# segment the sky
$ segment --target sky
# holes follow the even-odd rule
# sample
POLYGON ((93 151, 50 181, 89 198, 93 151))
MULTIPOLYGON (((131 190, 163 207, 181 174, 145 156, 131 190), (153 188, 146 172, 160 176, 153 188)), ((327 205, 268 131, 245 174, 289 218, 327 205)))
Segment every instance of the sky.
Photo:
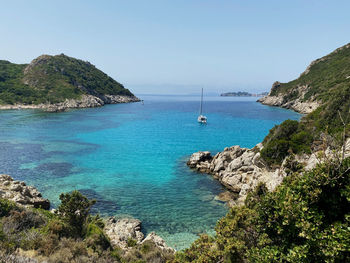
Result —
POLYGON ((41 54, 64 54, 90 62, 137 94, 187 94, 198 93, 201 87, 208 93, 217 93, 229 91, 246 91, 255 92, 268 91, 275 80, 286 82, 297 78, 310 62, 329 53, 335 49, 350 42, 350 0, 343 0, 236 0, 122 0, 62 0, 58 1, 38 0, 0 0, 0 59, 8 60, 15 63, 28 63, 41 54))

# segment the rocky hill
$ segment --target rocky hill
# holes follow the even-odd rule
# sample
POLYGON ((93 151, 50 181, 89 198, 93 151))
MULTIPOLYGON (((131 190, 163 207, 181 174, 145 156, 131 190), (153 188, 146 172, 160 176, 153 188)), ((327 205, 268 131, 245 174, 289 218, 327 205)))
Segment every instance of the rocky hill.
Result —
POLYGON ((29 64, 16 64, 1 60, 0 63, 0 105, 4 108, 15 108, 19 106, 27 108, 48 108, 47 105, 51 105, 51 110, 69 108, 92 107, 100 106, 111 103, 130 102, 139 101, 134 95, 120 83, 116 81, 88 62, 77 59, 61 54, 56 56, 42 55, 35 59, 29 64))
POLYGON ((350 84, 350 43, 337 49, 331 53, 323 57, 312 62, 302 74, 296 79, 287 83, 281 83, 277 81, 272 85, 272 88, 268 96, 262 98, 257 101, 267 105, 278 106, 291 109, 304 114, 310 113, 322 105, 328 102, 341 91, 347 90, 350 84))

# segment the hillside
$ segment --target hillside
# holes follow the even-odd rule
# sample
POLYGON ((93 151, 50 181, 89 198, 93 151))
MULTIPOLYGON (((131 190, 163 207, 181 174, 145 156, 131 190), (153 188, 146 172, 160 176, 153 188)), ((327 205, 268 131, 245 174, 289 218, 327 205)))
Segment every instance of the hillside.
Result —
POLYGON ((302 113, 309 113, 325 103, 331 103, 334 97, 339 95, 341 93, 348 94, 348 91, 350 83, 350 43, 337 49, 328 55, 325 56, 312 62, 302 74, 296 79, 287 83, 281 83, 277 81, 273 85, 269 95, 258 100, 264 104, 289 108, 302 113))
POLYGON ((129 97, 133 100, 138 100, 128 89, 88 62, 77 59, 61 54, 56 56, 42 55, 35 59, 29 64, 16 64, 2 60, 0 62, 0 104, 5 105, 11 105, 16 104, 29 105, 50 104, 61 103, 68 99, 79 100, 86 96, 93 96, 103 101, 103 103, 113 103, 114 100, 105 95, 114 96, 120 96, 129 97))

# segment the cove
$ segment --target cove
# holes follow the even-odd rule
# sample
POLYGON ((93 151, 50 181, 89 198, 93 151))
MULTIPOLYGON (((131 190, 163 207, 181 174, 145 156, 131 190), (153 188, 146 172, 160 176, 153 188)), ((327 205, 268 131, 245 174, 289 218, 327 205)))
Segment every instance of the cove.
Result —
POLYGON ((59 203, 58 197, 60 193, 77 189, 89 197, 98 200, 93 211, 106 215, 115 215, 119 217, 132 216, 141 220, 144 233, 154 231, 165 239, 169 245, 177 249, 187 248, 202 232, 212 233, 217 220, 228 211, 224 203, 215 200, 215 196, 223 190, 222 186, 209 176, 199 174, 190 170, 186 165, 187 158, 194 152, 201 150, 208 150, 214 153, 232 145, 251 147, 262 141, 271 128, 286 119, 299 119, 301 115, 288 110, 262 105, 256 102, 254 98, 218 97, 206 97, 204 103, 204 113, 208 118, 207 126, 196 123, 199 107, 199 96, 160 96, 140 95, 145 104, 139 103, 108 105, 100 108, 73 110, 61 113, 47 113, 35 110, 9 110, 0 112, 0 173, 8 173, 17 180, 23 180, 28 184, 36 186, 56 207, 59 203))

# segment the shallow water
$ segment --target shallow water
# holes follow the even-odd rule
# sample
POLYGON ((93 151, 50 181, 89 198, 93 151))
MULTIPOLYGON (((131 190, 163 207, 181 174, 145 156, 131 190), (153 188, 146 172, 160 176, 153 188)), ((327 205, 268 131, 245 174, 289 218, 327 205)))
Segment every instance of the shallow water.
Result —
POLYGON ((143 221, 143 232, 155 231, 165 239, 168 244, 179 249, 187 247, 202 232, 212 233, 217 220, 227 212, 225 204, 213 198, 223 190, 220 184, 209 176, 197 174, 186 167, 186 161, 191 153, 201 150, 220 151, 227 146, 236 145, 251 147, 261 141, 272 127, 286 119, 297 119, 301 116, 294 112, 278 108, 265 106, 255 102, 255 98, 209 97, 205 98, 204 111, 208 119, 208 125, 201 125, 196 122, 199 105, 198 98, 191 96, 140 96, 144 103, 110 105, 100 108, 73 110, 62 113, 46 113, 35 110, 13 110, 0 112, 0 173, 6 173, 35 186, 51 201, 53 206, 57 206, 59 193, 78 189, 88 196, 97 200, 94 211, 105 215, 132 216, 143 221))

